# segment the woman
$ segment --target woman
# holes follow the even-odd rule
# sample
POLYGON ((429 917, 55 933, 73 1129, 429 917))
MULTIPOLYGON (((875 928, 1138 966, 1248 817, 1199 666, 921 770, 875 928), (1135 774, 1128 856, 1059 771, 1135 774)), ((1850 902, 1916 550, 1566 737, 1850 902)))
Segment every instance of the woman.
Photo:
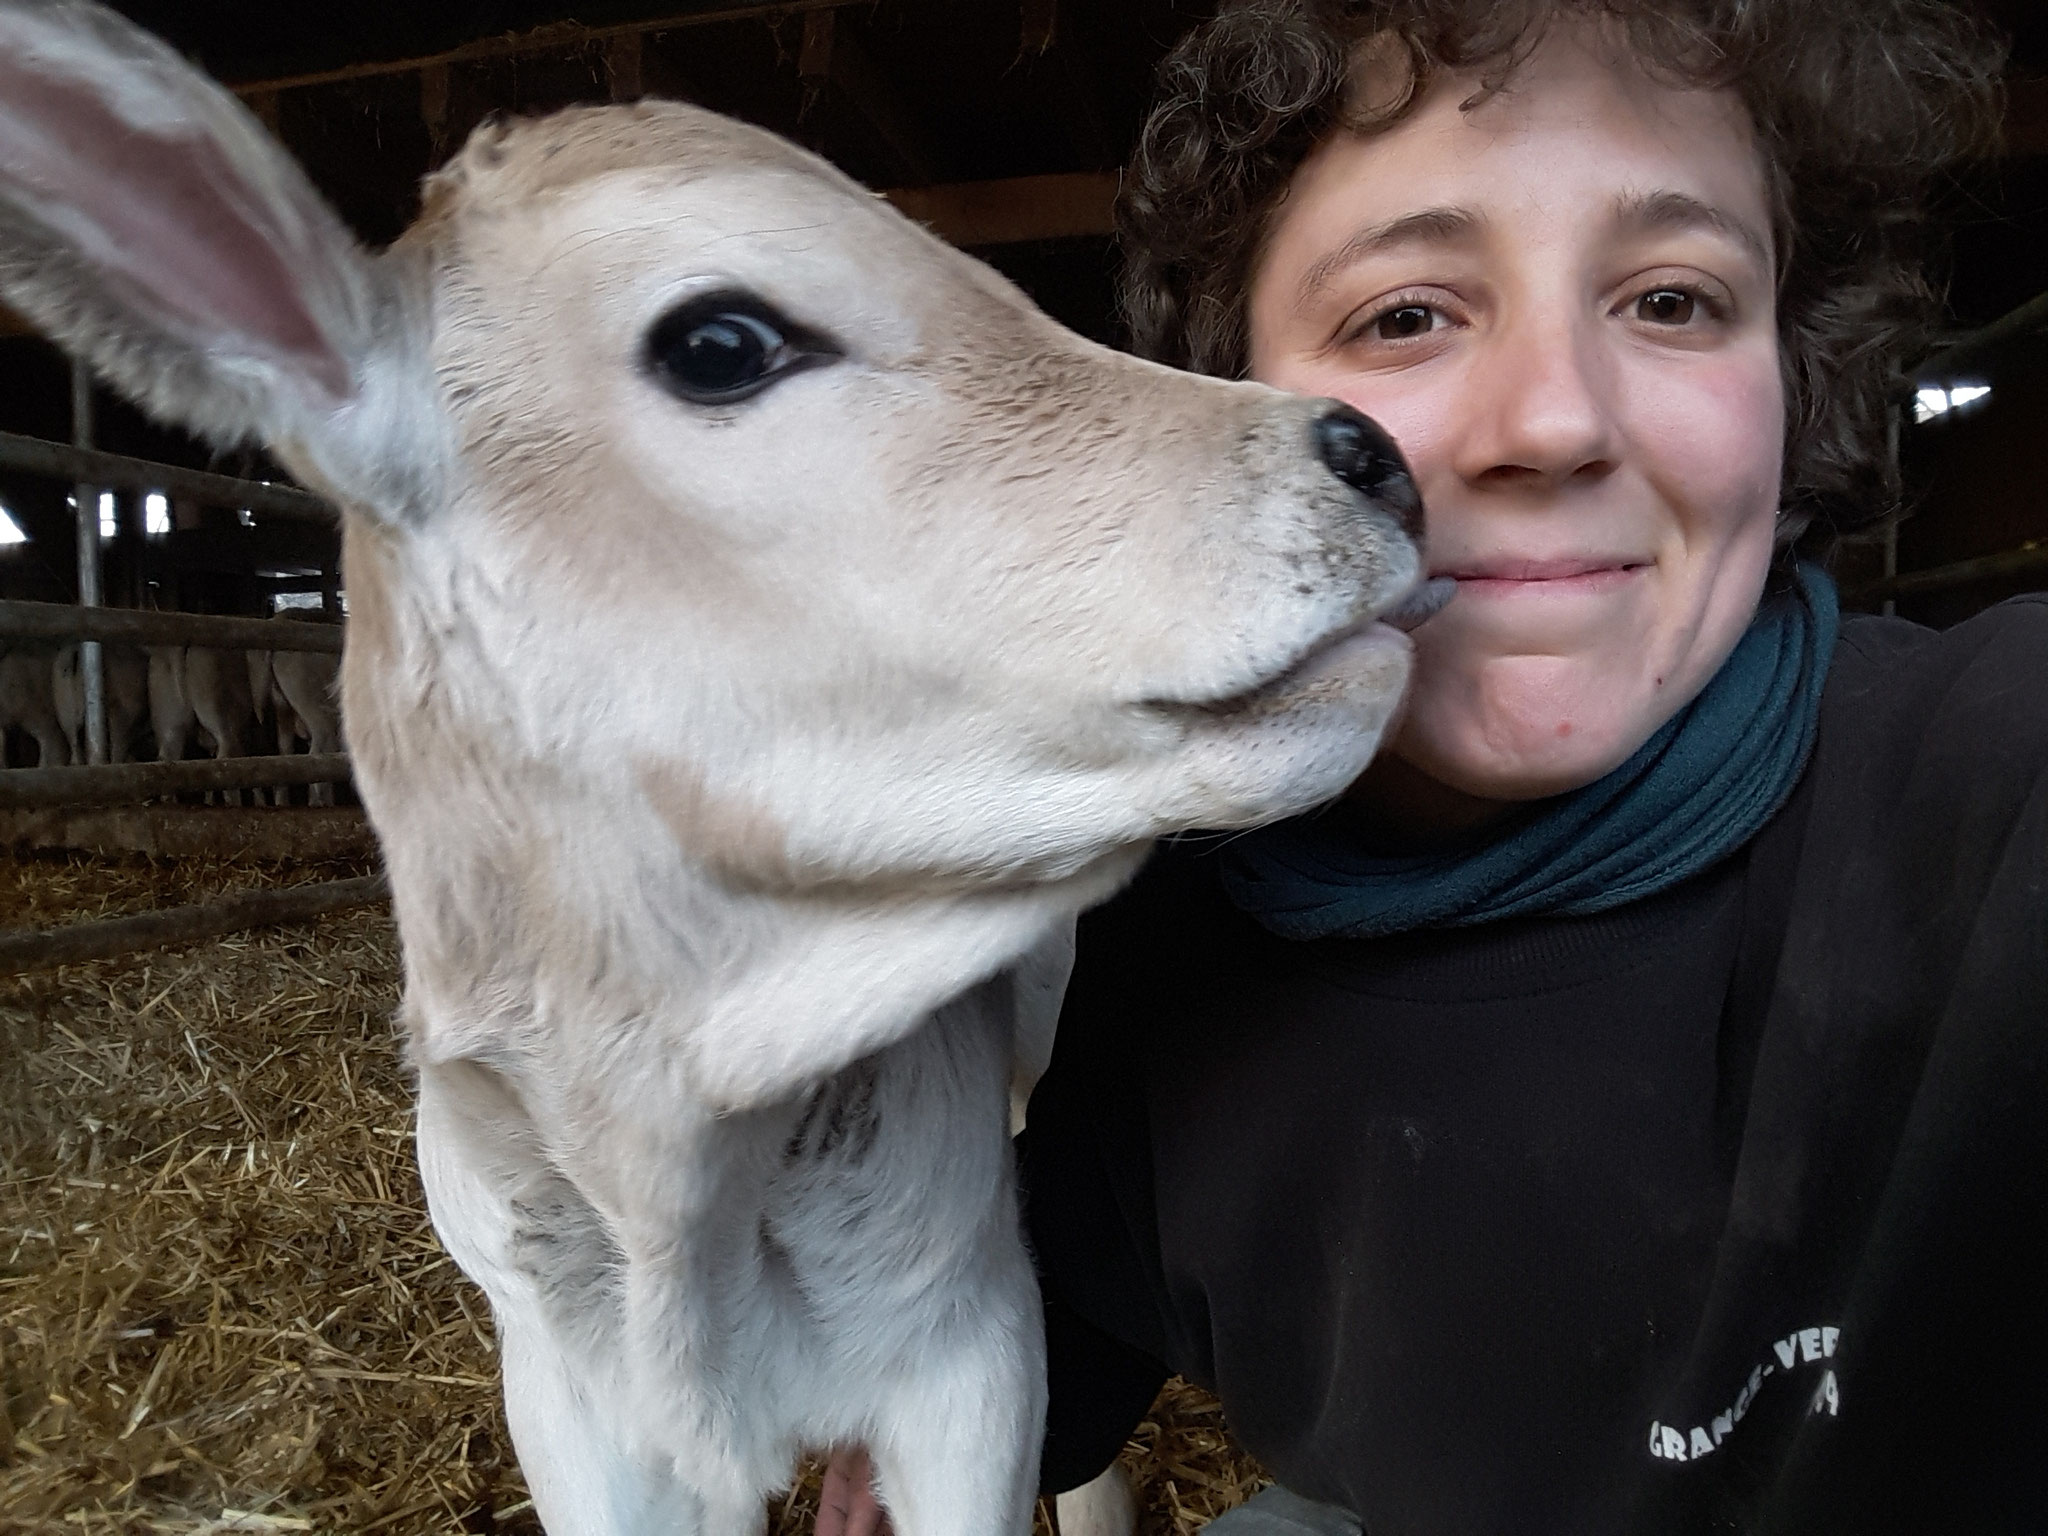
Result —
MULTIPOLYGON (((1166 849, 1126 895, 1086 920, 1053 1067, 1034 1098, 1024 1156, 1029 1221, 1046 1280, 1053 1380, 1046 1486, 1073 1487, 1106 1465, 1170 1369, 1217 1389, 1235 1432, 1284 1485, 1212 1527, 1220 1532, 2035 1530, 2048 1504, 2040 1285, 2048 1152, 2048 602, 2018 600, 1945 634, 1839 614, 1816 556, 1894 506, 1886 421, 1910 327, 1925 315, 1920 208, 1931 182, 1980 141, 1992 107, 1990 50, 1956 11, 1932 0, 1351 0, 1238 0, 1176 50, 1126 191, 1127 297, 1139 349, 1177 364, 1343 399, 1381 420, 1409 457, 1428 507, 1430 568, 1458 593, 1421 631, 1407 717, 1371 771, 1328 813, 1241 839, 1166 849)), ((840 1458, 831 1501, 870 1523, 856 1462, 840 1458)))

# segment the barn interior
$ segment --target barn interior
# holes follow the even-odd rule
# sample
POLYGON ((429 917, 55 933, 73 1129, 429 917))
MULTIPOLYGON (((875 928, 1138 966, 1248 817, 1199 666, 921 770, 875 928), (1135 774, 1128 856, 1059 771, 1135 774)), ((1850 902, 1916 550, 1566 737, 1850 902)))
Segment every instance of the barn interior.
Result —
MULTIPOLYGON (((400 965, 387 913, 358 902, 327 917, 54 964, 47 949, 0 976, 0 1532, 537 1531, 502 1426, 486 1309, 434 1247, 410 1167, 403 1068, 391 1023, 400 965)), ((485 116, 653 96, 685 98, 803 142, 1013 279, 1056 319, 1114 345, 1112 204, 1162 57, 1212 0, 375 0, 315 8, 248 0, 117 0, 117 8, 231 85, 369 244, 389 242, 417 212, 420 184, 485 116)), ((2004 146, 1953 190, 1945 330, 1898 403, 1909 516, 1839 557, 1846 603, 1944 627, 2012 594, 2048 587, 2048 477, 2025 469, 2048 427, 2048 10, 2029 0, 1986 5, 2013 43, 2004 146)), ((207 836, 155 820, 37 816, 0 874, 0 926, 19 933, 213 907, 228 896, 375 880, 373 845, 346 809, 293 803, 291 832, 251 833, 258 810, 193 805, 181 817, 214 816, 207 836)), ((347 597, 334 524, 169 480, 103 489, 90 509, 107 606, 257 619, 294 607, 342 618, 347 597)), ((220 453, 94 387, 80 403, 68 360, 14 315, 0 316, 0 600, 73 605, 81 595, 74 481, 41 471, 31 441, 76 445, 252 483, 285 478, 258 450, 220 453)), ((1148 1532, 1191 1533, 1263 1483, 1202 1394, 1174 1384, 1127 1453, 1148 1532)), ((813 1480, 772 1511, 777 1536, 809 1528, 813 1480)), ((37 761, 35 743, 10 726, 6 761, 20 774, 37 761)))

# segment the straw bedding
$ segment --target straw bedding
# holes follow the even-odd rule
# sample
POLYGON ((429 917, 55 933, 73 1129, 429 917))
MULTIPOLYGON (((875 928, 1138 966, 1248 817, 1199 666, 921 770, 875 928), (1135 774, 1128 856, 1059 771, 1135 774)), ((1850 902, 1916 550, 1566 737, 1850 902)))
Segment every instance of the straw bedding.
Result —
MULTIPOLYGON (((487 1305, 438 1248, 425 1217, 410 1147, 409 1094, 391 1020, 397 992, 397 947, 386 911, 371 909, 189 947, 0 981, 0 1536, 34 1533, 502 1533, 538 1532, 502 1423, 487 1305)), ((361 865, 45 857, 0 859, 0 927, 44 926, 195 901, 231 890, 366 873, 361 865)), ((1141 1532, 1186 1536, 1263 1483, 1257 1468, 1230 1445, 1214 1401, 1178 1381, 1169 1385, 1125 1455, 1141 1494, 1141 1532)), ((810 1530, 815 1472, 770 1507, 773 1536, 810 1530)))

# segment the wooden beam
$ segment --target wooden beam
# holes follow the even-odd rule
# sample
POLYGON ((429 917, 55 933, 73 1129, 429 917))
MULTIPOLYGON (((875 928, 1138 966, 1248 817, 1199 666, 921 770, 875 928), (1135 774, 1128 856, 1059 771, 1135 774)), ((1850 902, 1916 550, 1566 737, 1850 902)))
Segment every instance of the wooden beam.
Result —
POLYGON ((569 22, 551 23, 525 31, 479 39, 433 54, 362 63, 325 70, 232 83, 229 88, 244 99, 263 92, 277 92, 415 72, 432 65, 450 65, 515 57, 538 52, 559 52, 603 43, 613 38, 678 30, 713 23, 752 19, 765 19, 872 4, 874 0, 704 0, 699 4, 645 20, 598 26, 569 22))
POLYGON ((137 804, 161 796, 187 792, 249 789, 267 786, 343 782, 350 777, 349 759, 344 753, 244 757, 159 763, 108 764, 74 767, 43 767, 0 770, 0 811, 35 807, 137 804))
POLYGON ((350 879, 236 893, 210 902, 167 909, 126 917, 73 924, 52 930, 0 932, 0 973, 13 973, 209 939, 255 927, 303 922, 328 913, 376 904, 388 900, 389 890, 381 874, 350 879))
POLYGON ((1974 331, 1949 337, 1939 350, 1922 359, 1911 371, 1912 380, 1943 384, 1953 382, 1958 375, 1980 366, 2014 341, 2048 331, 2048 292, 2038 295, 1974 331))
POLYGON ((281 623, 270 619, 178 613, 0 599, 0 639, 93 640, 108 644, 187 645, 221 648, 339 654, 345 649, 345 627, 340 625, 300 621, 281 623))
POLYGON ((1062 174, 887 190, 881 194, 900 210, 955 245, 972 248, 1050 239, 1108 235, 1113 229, 1113 208, 1119 180, 1115 172, 1062 174))
POLYGON ((247 480, 8 432, 0 432, 0 466, 108 488, 153 489, 223 507, 244 508, 278 518, 331 523, 339 516, 331 504, 302 489, 283 484, 247 480))
POLYGON ((153 806, 80 809, 56 808, 0 812, 0 846, 21 851, 64 850, 112 854, 142 854, 157 858, 220 857, 278 860, 315 860, 374 856, 378 844, 362 810, 351 807, 252 808, 161 805, 153 806))
POLYGON ((2048 577, 2048 541, 2029 541, 2012 550, 1891 576, 1844 594, 1844 602, 1865 605, 1905 596, 2040 573, 2048 577))

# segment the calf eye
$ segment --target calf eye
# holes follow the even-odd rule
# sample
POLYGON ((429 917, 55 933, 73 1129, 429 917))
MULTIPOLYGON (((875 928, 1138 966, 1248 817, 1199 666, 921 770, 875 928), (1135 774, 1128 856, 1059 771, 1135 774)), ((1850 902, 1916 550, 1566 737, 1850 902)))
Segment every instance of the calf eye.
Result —
POLYGON ((649 331, 645 345, 646 364, 658 382, 678 398, 697 404, 724 404, 746 399, 791 373, 836 359, 841 352, 828 341, 794 324, 751 295, 722 293, 689 300, 660 318, 649 331))

